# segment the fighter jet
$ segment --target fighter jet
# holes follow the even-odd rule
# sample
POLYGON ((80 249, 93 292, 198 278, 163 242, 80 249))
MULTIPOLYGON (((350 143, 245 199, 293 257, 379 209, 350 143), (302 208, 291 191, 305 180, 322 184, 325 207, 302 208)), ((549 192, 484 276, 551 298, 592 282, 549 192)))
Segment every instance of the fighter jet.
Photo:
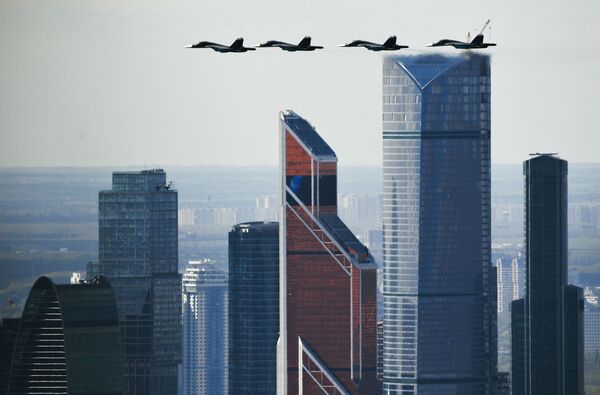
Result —
POLYGON ((482 49, 497 45, 494 43, 484 43, 484 37, 483 32, 490 22, 490 20, 488 19, 479 33, 475 37, 472 41, 466 42, 450 39, 443 39, 428 46, 432 47, 451 46, 458 49, 482 49))
POLYGON ((262 48, 272 48, 277 47, 285 51, 295 52, 296 51, 313 51, 317 49, 322 49, 322 46, 315 46, 311 45, 311 37, 306 36, 296 45, 284 42, 272 40, 266 42, 259 45, 255 47, 262 48))
POLYGON ((431 47, 451 46, 458 49, 482 49, 487 48, 491 46, 496 46, 496 43, 484 43, 484 34, 479 34, 470 42, 465 42, 456 40, 448 39, 443 39, 428 46, 431 47))
POLYGON ((246 47, 243 46, 243 38, 238 38, 229 46, 207 41, 202 41, 196 44, 190 45, 185 48, 209 48, 217 52, 226 53, 232 52, 239 53, 250 51, 254 51, 256 48, 246 47))
POLYGON ((390 36, 383 44, 379 44, 367 41, 361 40, 356 40, 349 43, 340 45, 340 47, 363 47, 371 51, 393 51, 405 48, 408 48, 408 46, 396 44, 396 36, 390 36))

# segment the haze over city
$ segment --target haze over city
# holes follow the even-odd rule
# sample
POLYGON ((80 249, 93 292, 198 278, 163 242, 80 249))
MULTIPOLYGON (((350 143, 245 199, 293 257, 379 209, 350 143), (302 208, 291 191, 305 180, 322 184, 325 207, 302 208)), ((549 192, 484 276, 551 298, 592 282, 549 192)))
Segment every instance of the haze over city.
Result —
POLYGON ((0 1, 0 318, 0 394, 159 395, 600 395, 600 163, 596 108, 600 79, 600 2, 595 0, 528 2, 355 0, 323 2, 313 0, 91 1, 60 0, 47 2, 0 1))
POLYGON ((446 36, 463 40, 491 18, 491 32, 486 29, 486 37, 500 44, 491 52, 494 71, 492 79, 492 162, 497 163, 519 163, 529 152, 558 151, 572 162, 596 162, 600 137, 595 131, 595 97, 600 85, 599 67, 600 5, 597 1, 493 2, 469 1, 452 2, 438 1, 405 2, 391 1, 278 1, 240 2, 234 1, 84 2, 65 0, 57 2, 5 1, 0 4, 0 166, 119 166, 152 164, 171 165, 273 165, 277 163, 277 112, 288 107, 307 117, 336 149, 343 165, 381 166, 381 55, 356 48, 337 48, 338 44, 358 38, 380 41, 395 33, 399 43, 410 45, 406 55, 435 51, 424 46, 446 36), (202 39, 228 44, 241 35, 250 46, 271 39, 295 42, 310 34, 315 44, 325 45, 325 50, 312 53, 284 53, 274 49, 231 55, 183 48, 202 39))

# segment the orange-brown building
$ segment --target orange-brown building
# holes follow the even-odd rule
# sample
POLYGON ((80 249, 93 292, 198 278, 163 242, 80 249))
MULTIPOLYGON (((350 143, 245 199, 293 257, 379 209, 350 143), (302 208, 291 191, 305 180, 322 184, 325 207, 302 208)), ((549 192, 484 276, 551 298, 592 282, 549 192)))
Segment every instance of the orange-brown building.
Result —
POLYGON ((291 111, 284 111, 280 115, 282 208, 280 235, 280 335, 278 349, 278 394, 376 394, 379 386, 376 378, 376 264, 370 253, 337 216, 337 158, 334 152, 308 122, 291 111))

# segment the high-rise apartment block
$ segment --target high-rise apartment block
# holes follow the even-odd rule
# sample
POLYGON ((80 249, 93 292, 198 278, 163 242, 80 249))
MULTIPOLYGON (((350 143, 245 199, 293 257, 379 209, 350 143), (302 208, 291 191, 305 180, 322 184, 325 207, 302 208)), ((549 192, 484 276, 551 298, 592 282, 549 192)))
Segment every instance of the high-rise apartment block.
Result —
POLYGON ((229 393, 234 394, 256 394, 267 395, 276 393, 276 349, 279 332, 279 227, 277 222, 249 222, 235 225, 229 233, 229 367, 229 393))
POLYGON ((374 394, 378 393, 376 373, 376 264, 369 252, 337 216, 337 157, 330 147, 307 121, 291 111, 285 111, 280 114, 281 203, 282 207, 280 249, 280 336, 278 346, 278 364, 277 381, 279 394, 374 394))
POLYGON ((490 59, 484 55, 466 53, 450 56, 436 54, 428 55, 387 57, 383 65, 383 151, 384 325, 383 386, 384 394, 480 394, 494 391, 497 372, 496 295, 493 267, 491 263, 490 192, 490 59))
POLYGON ((166 175, 162 168, 137 172, 113 172, 112 189, 99 192, 99 262, 96 270, 108 278, 115 293, 121 330, 124 361, 126 394, 177 394, 178 365, 181 361, 181 277, 178 273, 178 262, 177 193, 166 181, 166 175))
POLYGON ((583 394, 583 316, 584 302, 582 289, 568 284, 567 205, 567 162, 552 154, 536 154, 533 158, 524 162, 525 190, 525 234, 526 290, 524 298, 514 301, 511 306, 512 344, 512 389, 514 395, 525 394, 531 395, 540 394, 583 394))
POLYGON ((183 278, 183 361, 182 365, 183 387, 183 395, 228 395, 227 379, 228 370, 228 351, 227 347, 228 337, 227 310, 228 306, 227 279, 227 273, 217 268, 213 261, 205 259, 197 261, 190 261, 183 278))
POLYGON ((498 281, 497 292, 498 290, 498 313, 508 313, 510 309, 510 304, 512 301, 523 297, 525 285, 525 271, 523 262, 517 258, 513 258, 510 262, 506 259, 498 258, 496 262, 498 281))
POLYGON ((600 287, 587 287, 584 291, 584 296, 586 300, 584 314, 584 349, 586 353, 600 353, 600 305, 599 301, 600 297, 600 287))

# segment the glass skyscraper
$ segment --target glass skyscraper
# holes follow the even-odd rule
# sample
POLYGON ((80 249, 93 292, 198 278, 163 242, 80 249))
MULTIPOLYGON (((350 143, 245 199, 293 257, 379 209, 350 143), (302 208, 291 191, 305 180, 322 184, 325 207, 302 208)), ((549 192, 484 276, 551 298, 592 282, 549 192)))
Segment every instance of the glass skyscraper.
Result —
POLYGON ((553 154, 536 154, 533 158, 524 162, 523 171, 525 178, 525 233, 526 289, 524 298, 511 303, 513 394, 549 394, 566 395, 583 393, 583 289, 568 284, 567 183, 568 163, 553 154))
POLYGON ((487 56, 471 53, 449 56, 437 54, 414 56, 386 57, 383 66, 383 145, 384 327, 383 384, 384 394, 489 394, 495 386, 497 354, 495 273, 491 263, 490 216, 490 62, 487 56))
POLYGON ((279 225, 275 222, 251 222, 235 225, 229 233, 229 390, 230 394, 267 395, 276 393, 276 346, 279 333, 279 225))
POLYGON ((227 289, 228 285, 227 272, 218 269, 213 261, 209 260, 190 261, 183 278, 183 395, 228 395, 228 325, 227 321, 228 295, 227 289))
POLYGON ((379 392, 376 376, 376 263, 368 250, 337 216, 337 157, 330 147, 307 121, 291 111, 283 111, 280 116, 281 181, 280 280, 280 335, 278 345, 278 367, 277 376, 278 394, 375 394, 379 392))
POLYGON ((123 394, 123 363, 117 309, 113 292, 109 283, 104 277, 100 276, 93 279, 90 283, 57 285, 47 277, 40 277, 34 284, 29 294, 18 329, 14 346, 14 352, 7 393, 12 395, 31 394, 44 394, 119 395, 123 394))
POLYGON ((137 172, 113 172, 112 189, 99 192, 99 261, 97 270, 108 278, 115 293, 119 315, 123 347, 126 394, 177 394, 178 365, 181 360, 181 277, 178 273, 177 193, 166 181, 166 175, 162 168, 137 172))

